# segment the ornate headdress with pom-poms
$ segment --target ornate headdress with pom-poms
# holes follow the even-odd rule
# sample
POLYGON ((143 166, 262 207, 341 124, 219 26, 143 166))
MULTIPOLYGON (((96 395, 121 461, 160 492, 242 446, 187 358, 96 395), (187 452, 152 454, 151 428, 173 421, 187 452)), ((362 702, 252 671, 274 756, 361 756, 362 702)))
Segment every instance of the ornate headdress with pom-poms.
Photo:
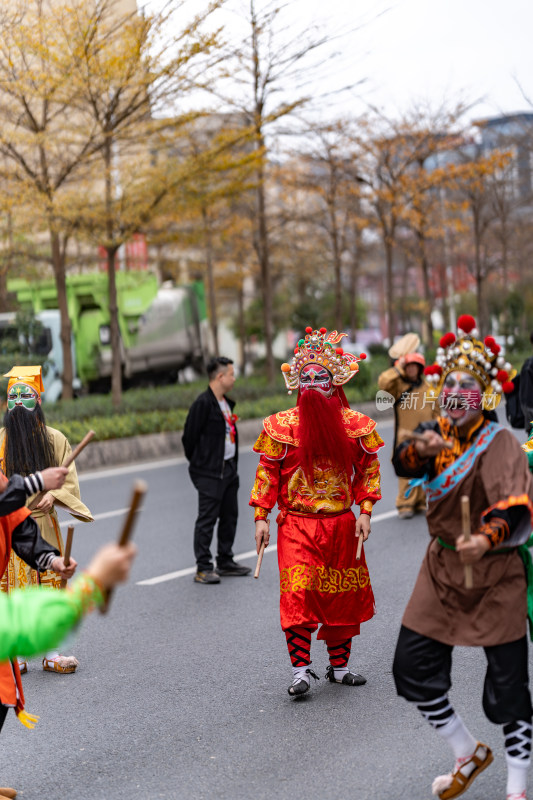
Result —
POLYGON ((299 388, 300 373, 304 366, 312 364, 326 368, 332 375, 332 382, 334 386, 340 386, 348 382, 359 370, 358 361, 365 359, 367 354, 361 353, 359 357, 345 352, 339 344, 347 334, 334 331, 327 334, 327 328, 321 328, 317 331, 307 326, 304 338, 300 339, 294 351, 294 355, 291 364, 285 363, 280 366, 289 393, 299 388))
POLYGON ((461 315, 457 321, 457 336, 452 332, 445 333, 440 341, 436 356, 436 363, 425 368, 425 376, 434 395, 440 394, 447 375, 457 370, 469 373, 480 383, 483 389, 483 409, 493 409, 499 404, 502 394, 512 392, 514 388, 512 379, 517 373, 500 353, 501 348, 492 336, 487 336, 482 342, 478 337, 475 319, 469 315, 461 315))

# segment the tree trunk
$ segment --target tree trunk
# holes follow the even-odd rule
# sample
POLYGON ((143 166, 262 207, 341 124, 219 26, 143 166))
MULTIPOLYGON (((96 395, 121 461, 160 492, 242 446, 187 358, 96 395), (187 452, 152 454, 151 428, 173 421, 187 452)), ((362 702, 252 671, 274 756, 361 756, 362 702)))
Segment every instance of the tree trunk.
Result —
MULTIPOLYGON (((505 297, 508 293, 509 289, 508 282, 508 275, 509 245, 508 230, 506 220, 502 221, 502 233, 501 237, 502 251, 502 296, 505 297)), ((509 331, 509 316, 507 306, 507 304, 504 304, 501 319, 501 326, 505 344, 507 347, 507 338, 509 331)))
POLYGON ((264 116, 264 90, 262 86, 261 71, 260 37, 261 33, 260 26, 255 9, 255 2, 251 0, 250 5, 250 19, 252 32, 253 88, 255 148, 261 155, 256 172, 257 181, 256 198, 257 231, 255 245, 259 263, 261 286, 263 297, 264 336, 266 352, 266 374, 269 385, 274 382, 275 370, 273 352, 273 341, 274 335, 272 313, 273 309, 272 284, 266 205, 265 170, 264 165, 265 143, 263 134, 264 116))
POLYGON ((110 340, 112 356, 112 364, 111 385, 112 403, 114 408, 120 407, 122 394, 122 374, 121 341, 120 330, 118 316, 118 302, 116 278, 116 254, 118 247, 114 246, 106 248, 107 256, 108 280, 109 311, 110 317, 110 340))
POLYGON ((0 312, 4 312, 8 310, 7 295, 7 277, 9 266, 0 268, 0 312))
POLYGON ((362 237, 361 231, 357 225, 354 232, 355 234, 354 248, 352 253, 352 257, 350 273, 350 299, 349 304, 350 326, 350 335, 354 343, 357 338, 358 323, 357 302, 357 295, 360 264, 362 237))
POLYGON ((62 384, 62 399, 73 399, 73 379, 74 375, 72 353, 72 328, 69 315, 66 284, 65 253, 61 247, 59 235, 51 224, 50 229, 50 236, 52 260, 57 292, 58 307, 60 314, 60 337, 62 348, 63 361, 62 384))
POLYGON ((242 376, 245 376, 247 363, 247 345, 245 318, 244 307, 244 289, 242 280, 238 292, 238 326, 239 334, 240 356, 240 372, 242 376))
POLYGON ((341 256, 339 244, 339 237, 335 212, 334 201, 329 204, 330 220, 330 235, 333 255, 334 277, 334 320, 336 331, 342 331, 343 327, 342 300, 342 291, 341 256))
POLYGON ((213 251, 211 225, 207 210, 203 205, 201 210, 204 228, 206 261, 208 284, 209 307, 210 315, 210 324, 215 356, 219 356, 218 321, 214 275, 213 251))
POLYGON ((269 384, 273 383, 275 375, 275 369, 273 351, 273 340, 274 336, 272 314, 273 305, 272 290, 272 279, 270 266, 268 232, 266 216, 265 183, 264 168, 261 163, 257 171, 258 184, 256 192, 257 202, 257 236, 256 249, 259 261, 261 286, 263 298, 263 308, 264 336, 266 352, 266 376, 269 384))
POLYGON ((388 234, 384 240, 386 263, 386 307, 387 329, 387 337, 389 341, 389 346, 393 344, 395 332, 395 325, 393 299, 393 244, 388 234))
POLYGON ((426 311, 425 316, 426 341, 425 343, 427 348, 433 348, 433 328, 431 314, 433 306, 433 298, 431 293, 429 277, 429 266, 427 256, 427 251, 424 233, 419 230, 418 235, 419 253, 423 284, 424 298, 426 311))
POLYGON ((7 254, 5 260, 5 266, 3 265, 0 271, 0 311, 4 312, 8 310, 7 276, 11 273, 13 258, 13 230, 12 213, 8 209, 7 214, 7 254))
POLYGON ((475 276, 476 289, 477 319, 479 333, 481 338, 486 337, 488 330, 488 319, 484 286, 484 278, 481 252, 482 238, 480 228, 479 214, 474 211, 474 242, 475 276))
POLYGON ((107 241, 105 246, 107 257, 109 306, 110 322, 110 340, 112 357, 111 382, 112 403, 114 408, 118 408, 121 404, 122 388, 122 373, 121 342, 118 315, 118 304, 116 280, 116 255, 119 245, 114 242, 113 212, 112 207, 114 190, 112 172, 113 167, 112 158, 112 140, 109 134, 105 141, 103 152, 105 171, 105 189, 106 229, 107 241))

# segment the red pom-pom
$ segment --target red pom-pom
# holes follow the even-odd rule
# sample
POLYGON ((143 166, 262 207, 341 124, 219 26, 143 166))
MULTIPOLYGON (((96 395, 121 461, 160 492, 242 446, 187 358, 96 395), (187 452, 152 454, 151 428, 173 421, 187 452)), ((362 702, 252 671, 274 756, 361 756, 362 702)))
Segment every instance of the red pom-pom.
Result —
POLYGON ((487 336, 486 338, 485 336, 484 342, 485 346, 490 349, 494 352, 494 347, 496 344, 495 338, 491 336, 487 336))
POLYGON ((493 347, 491 347, 492 352, 496 355, 497 355, 500 353, 501 349, 500 345, 495 342, 493 347))
POLYGON ((442 348, 446 347, 454 343, 456 339, 456 335, 452 332, 448 332, 442 336, 439 343, 442 348))
POLYGON ((442 373, 442 368, 440 365, 436 364, 433 367, 433 374, 441 375, 442 373))
POLYGON ((295 355, 299 353, 299 350, 297 346, 294 350, 294 353, 295 355))
POLYGON ((502 389, 505 394, 509 394, 513 392, 515 388, 514 383, 511 381, 507 381, 503 383, 502 388, 502 389))
POLYGON ((433 373, 433 365, 429 365, 425 367, 423 371, 425 375, 432 375, 433 373))
POLYGON ((320 333, 323 334, 324 334, 328 331, 327 330, 325 327, 321 327, 320 329, 320 333))
POLYGON ((496 379, 502 384, 508 380, 509 376, 506 370, 499 370, 496 376, 496 379))
POLYGON ((362 354, 361 352, 359 357, 361 361, 362 360, 366 359, 366 353, 363 352, 362 354))
POLYGON ((459 317, 457 321, 457 325, 463 332, 468 333, 476 327, 476 322, 473 316, 465 314, 459 317))
POLYGON ((344 351, 343 352, 343 348, 339 347, 335 349, 335 351, 337 355, 343 355, 344 351))
POLYGON ((307 326, 305 330, 306 333, 308 334, 312 333, 313 329, 311 328, 313 327, 307 326))

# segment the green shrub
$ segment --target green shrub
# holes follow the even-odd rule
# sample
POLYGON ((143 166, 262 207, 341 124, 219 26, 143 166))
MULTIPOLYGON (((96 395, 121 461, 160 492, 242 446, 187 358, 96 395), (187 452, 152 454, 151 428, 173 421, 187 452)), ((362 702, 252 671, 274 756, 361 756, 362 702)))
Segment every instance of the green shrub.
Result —
POLYGON ((90 429, 94 430, 98 441, 129 437, 145 434, 182 430, 184 425, 187 412, 181 409, 176 409, 167 412, 155 411, 133 414, 116 414, 109 416, 94 416, 82 420, 68 419, 54 425, 47 418, 47 422, 60 429, 72 444, 79 442, 90 429))

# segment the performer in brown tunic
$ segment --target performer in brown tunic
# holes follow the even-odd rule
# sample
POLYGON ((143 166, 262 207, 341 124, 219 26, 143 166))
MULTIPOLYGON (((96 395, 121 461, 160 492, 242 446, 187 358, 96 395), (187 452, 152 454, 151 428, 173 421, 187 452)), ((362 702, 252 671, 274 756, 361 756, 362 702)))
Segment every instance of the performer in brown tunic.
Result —
POLYGON ((428 503, 427 519, 431 540, 403 618, 393 668, 398 694, 415 703, 425 718, 450 745, 456 760, 452 773, 435 778, 432 791, 443 800, 458 797, 493 760, 491 749, 474 738, 448 700, 453 645, 483 646, 488 663, 483 694, 483 708, 490 721, 503 726, 508 775, 506 800, 525 800, 530 759, 532 706, 529 689, 526 623, 528 606, 525 564, 532 563, 525 545, 531 532, 533 490, 526 457, 514 435, 498 424, 492 410, 511 386, 512 369, 499 354, 499 348, 492 336, 479 341, 474 318, 464 315, 458 319, 459 335, 446 334, 437 353, 437 364, 425 370, 445 415, 416 429, 423 439, 402 442, 394 453, 395 470, 425 487, 428 503), (471 539, 461 534, 461 498, 465 494, 470 500, 471 539), (465 564, 472 566, 473 588, 465 587, 465 564))

